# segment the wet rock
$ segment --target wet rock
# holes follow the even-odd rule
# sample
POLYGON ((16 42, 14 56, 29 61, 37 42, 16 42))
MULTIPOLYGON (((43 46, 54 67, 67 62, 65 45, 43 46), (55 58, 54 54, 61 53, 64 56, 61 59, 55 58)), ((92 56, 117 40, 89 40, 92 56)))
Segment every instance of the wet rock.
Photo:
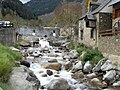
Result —
POLYGON ((50 70, 46 70, 47 75, 51 76, 52 74, 53 76, 53 72, 50 70))
POLYGON ((39 57, 41 53, 39 53, 41 52, 37 50, 33 52, 32 56, 37 57, 39 57))
POLYGON ((102 65, 101 69, 102 71, 106 71, 115 69, 116 67, 117 66, 113 65, 111 61, 108 60, 102 65))
POLYGON ((116 87, 120 87, 120 81, 118 81, 112 84, 114 85, 112 86, 116 87))
POLYGON ((41 66, 46 69, 51 69, 59 71, 61 68, 62 64, 60 63, 46 63, 41 66))
POLYGON ((111 70, 109 71, 103 76, 103 80, 108 84, 110 84, 114 83, 117 78, 116 77, 116 71, 115 70, 111 70))
POLYGON ((55 59, 49 59, 48 62, 51 63, 57 62, 57 60, 55 59))
POLYGON ((76 59, 78 57, 78 53, 77 50, 72 50, 71 52, 70 50, 70 55, 69 55, 72 59, 76 59))
POLYGON ((10 77, 10 80, 9 80, 12 90, 38 90, 39 86, 40 86, 40 82, 39 81, 36 77, 31 77, 35 75, 28 75, 30 74, 25 71, 23 66, 21 67, 16 67, 14 68, 10 77))
POLYGON ((40 89, 45 89, 45 87, 43 86, 41 86, 40 89))
POLYGON ((42 77, 47 77, 47 74, 41 74, 42 77))
POLYGON ((90 79, 97 77, 98 76, 94 73, 90 73, 92 74, 87 74, 86 77, 90 79))
POLYGON ((67 70, 71 68, 72 67, 72 63, 73 62, 69 61, 65 63, 64 66, 65 70, 67 70))
POLYGON ((101 86, 102 85, 101 81, 97 78, 93 78, 92 80, 91 78, 90 84, 91 84, 96 87, 101 86))
POLYGON ((90 64, 90 61, 87 61, 84 66, 83 68, 83 72, 86 73, 90 73, 92 70, 92 64, 90 64))
POLYGON ((69 85, 67 81, 66 80, 62 78, 57 78, 59 79, 55 79, 51 80, 47 87, 47 90, 71 90, 69 85))
POLYGON ((92 70, 93 72, 97 72, 101 70, 101 66, 106 62, 107 58, 104 58, 100 60, 97 64, 92 70))
POLYGON ((54 75, 54 77, 61 77, 58 75, 54 75))
POLYGON ((29 68, 30 67, 30 63, 26 61, 20 61, 20 64, 25 66, 29 68))

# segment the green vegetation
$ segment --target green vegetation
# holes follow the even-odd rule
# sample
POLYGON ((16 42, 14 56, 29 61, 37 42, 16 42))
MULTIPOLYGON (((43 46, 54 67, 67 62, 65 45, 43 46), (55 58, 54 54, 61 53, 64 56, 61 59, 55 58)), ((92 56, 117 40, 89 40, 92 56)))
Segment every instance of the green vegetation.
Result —
POLYGON ((82 60, 84 62, 89 61, 92 63, 90 64, 94 64, 93 65, 98 63, 100 59, 101 60, 103 57, 102 53, 96 48, 94 49, 87 48, 84 44, 79 44, 77 45, 72 41, 71 40, 68 46, 70 49, 75 49, 76 46, 77 48, 76 49, 79 54, 78 56, 78 60, 82 60), (84 55, 81 59, 81 56, 84 50, 85 54, 84 55))
POLYGON ((9 84, 7 83, 0 83, 0 87, 4 90, 12 90, 9 84))
POLYGON ((22 56, 17 52, 13 51, 7 47, 4 46, 0 44, 0 82, 6 83, 9 79, 9 76, 12 69, 12 67, 16 65, 15 62, 17 60, 22 60, 22 56))

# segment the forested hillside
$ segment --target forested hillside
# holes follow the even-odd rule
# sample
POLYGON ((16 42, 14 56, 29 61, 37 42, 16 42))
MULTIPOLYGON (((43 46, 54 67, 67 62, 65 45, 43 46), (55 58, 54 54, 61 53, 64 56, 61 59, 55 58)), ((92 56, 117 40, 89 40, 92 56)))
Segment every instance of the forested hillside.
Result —
POLYGON ((32 10, 33 12, 34 13, 38 16, 42 15, 47 14, 54 11, 56 7, 57 7, 61 4, 66 2, 67 3, 75 1, 77 2, 81 2, 84 0, 31 0, 31 1, 25 4, 29 10, 32 10))
POLYGON ((3 17, 9 14, 10 15, 14 16, 17 15, 22 18, 25 19, 30 20, 31 19, 35 19, 38 17, 34 16, 36 15, 31 12, 27 10, 26 6, 22 4, 19 0, 3 0, 0 2, 1 6, 0 4, 1 10, 1 12, 3 17))

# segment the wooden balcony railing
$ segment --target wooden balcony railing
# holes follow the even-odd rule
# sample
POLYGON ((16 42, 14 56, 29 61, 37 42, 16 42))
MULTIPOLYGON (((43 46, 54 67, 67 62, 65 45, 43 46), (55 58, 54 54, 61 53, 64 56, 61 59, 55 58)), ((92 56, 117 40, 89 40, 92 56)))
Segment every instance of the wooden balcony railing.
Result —
POLYGON ((99 35, 103 37, 104 36, 115 36, 120 35, 120 28, 113 27, 115 28, 111 29, 105 30, 100 30, 99 33, 99 35))

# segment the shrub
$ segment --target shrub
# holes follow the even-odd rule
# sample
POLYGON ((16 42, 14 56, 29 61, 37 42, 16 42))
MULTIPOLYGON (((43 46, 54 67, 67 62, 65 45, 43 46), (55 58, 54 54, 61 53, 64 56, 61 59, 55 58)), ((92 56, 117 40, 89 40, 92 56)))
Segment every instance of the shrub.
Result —
POLYGON ((85 62, 89 60, 92 64, 94 64, 99 63, 97 62, 103 58, 103 56, 99 50, 97 49, 90 49, 92 50, 87 50, 87 53, 85 53, 84 58, 84 60, 85 62))
POLYGON ((75 50, 75 45, 73 41, 70 41, 69 46, 68 44, 69 49, 73 50, 74 48, 75 50))

